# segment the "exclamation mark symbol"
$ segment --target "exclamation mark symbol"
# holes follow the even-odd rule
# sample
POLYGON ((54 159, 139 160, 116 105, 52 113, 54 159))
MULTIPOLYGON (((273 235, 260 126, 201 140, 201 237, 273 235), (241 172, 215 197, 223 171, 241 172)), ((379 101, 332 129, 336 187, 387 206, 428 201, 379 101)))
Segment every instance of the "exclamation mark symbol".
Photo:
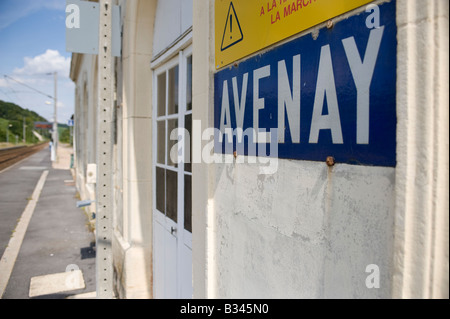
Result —
POLYGON ((232 17, 234 16, 230 15, 230 39, 232 39, 232 29, 233 21, 232 17))
POLYGON ((231 1, 227 14, 222 17, 225 19, 221 20, 224 22, 223 30, 222 41, 220 49, 223 51, 243 40, 244 36, 242 32, 241 26, 233 4, 231 1))

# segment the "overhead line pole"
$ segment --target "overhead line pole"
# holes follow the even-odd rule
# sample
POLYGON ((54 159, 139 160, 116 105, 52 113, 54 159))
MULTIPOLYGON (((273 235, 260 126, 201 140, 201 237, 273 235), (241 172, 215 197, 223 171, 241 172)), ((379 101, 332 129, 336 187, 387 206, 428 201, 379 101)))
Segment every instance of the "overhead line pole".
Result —
POLYGON ((58 137, 58 132, 57 111, 57 72, 53 72, 54 78, 54 113, 53 134, 53 147, 52 152, 54 152, 53 157, 52 155, 52 160, 55 161, 57 160, 58 137))
POLYGON ((26 127, 25 120, 25 116, 23 116, 23 137, 22 141, 25 145, 26 143, 26 127))

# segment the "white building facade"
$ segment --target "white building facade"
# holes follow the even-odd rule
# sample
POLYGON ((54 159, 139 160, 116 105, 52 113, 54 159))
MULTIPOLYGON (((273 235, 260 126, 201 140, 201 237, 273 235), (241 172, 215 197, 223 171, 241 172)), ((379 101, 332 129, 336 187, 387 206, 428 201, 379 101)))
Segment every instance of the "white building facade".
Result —
MULTIPOLYGON (((215 90, 215 78, 224 68, 216 68, 215 45, 215 6, 218 0, 117 0, 121 9, 122 53, 114 62, 113 146, 111 184, 113 203, 112 263, 114 293, 122 298, 448 298, 448 16, 448 0, 427 1, 405 0, 371 2, 381 7, 387 3, 395 5, 396 46, 395 115, 395 165, 357 165, 337 162, 327 166, 326 156, 320 161, 277 158, 275 172, 261 175, 259 160, 239 152, 209 157, 213 136, 204 129, 217 127, 216 99, 223 105, 222 91, 215 90), (186 133, 180 141, 171 132, 177 128, 186 133)), ((71 77, 76 84, 75 105, 75 165, 77 184, 82 199, 96 200, 95 170, 91 164, 96 164, 98 119, 98 59, 96 55, 72 54, 71 77)), ((238 69, 248 61, 289 43, 328 30, 326 21, 234 62, 230 68, 238 69)), ((335 25, 355 16, 367 14, 365 5, 332 20, 335 25)), ((236 92, 243 91, 243 71, 237 78, 236 92)), ((94 213, 97 207, 93 203, 89 209, 94 213)), ((235 90, 230 78, 229 91, 235 90)), ((231 93, 229 103, 235 104, 231 93)))

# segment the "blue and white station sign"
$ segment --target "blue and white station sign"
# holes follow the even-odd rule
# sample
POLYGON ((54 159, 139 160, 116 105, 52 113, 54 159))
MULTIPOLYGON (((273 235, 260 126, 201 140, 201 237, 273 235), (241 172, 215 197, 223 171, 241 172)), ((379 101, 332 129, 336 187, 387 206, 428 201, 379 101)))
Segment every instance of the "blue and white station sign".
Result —
POLYGON ((215 152, 231 154, 236 151, 240 155, 276 156, 280 158, 316 161, 324 161, 329 156, 333 156, 337 163, 394 167, 396 163, 396 67, 397 33, 395 13, 395 0, 337 22, 330 28, 321 28, 317 34, 311 33, 283 44, 216 73, 214 77, 214 127, 221 133, 215 135, 215 152), (276 153, 268 151, 275 144, 276 153))

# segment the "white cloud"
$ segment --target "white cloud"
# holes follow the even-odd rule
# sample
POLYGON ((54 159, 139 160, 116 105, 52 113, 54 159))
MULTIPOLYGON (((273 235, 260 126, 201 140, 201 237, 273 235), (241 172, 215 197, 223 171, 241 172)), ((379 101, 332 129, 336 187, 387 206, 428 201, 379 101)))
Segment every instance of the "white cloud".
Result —
POLYGON ((20 68, 15 68, 12 74, 19 75, 37 75, 49 73, 58 72, 58 76, 69 77, 71 59, 63 56, 56 50, 48 49, 45 53, 34 57, 33 58, 27 57, 24 58, 24 67, 20 68))
POLYGON ((8 85, 8 84, 4 78, 0 78, 0 87, 7 87, 8 85))
POLYGON ((18 65, 6 78, 0 75, 0 99, 10 102, 13 102, 23 107, 34 111, 48 119, 52 118, 54 115, 53 101, 48 96, 54 96, 54 85, 53 72, 58 72, 58 88, 57 92, 58 102, 58 122, 65 123, 70 118, 74 111, 73 109, 75 86, 68 76, 70 69, 71 57, 65 57, 56 50, 49 49, 41 54, 24 58, 22 65, 18 65), (45 101, 50 101, 50 105, 46 105, 45 101), (35 91, 37 90, 43 93, 41 94, 35 91))

